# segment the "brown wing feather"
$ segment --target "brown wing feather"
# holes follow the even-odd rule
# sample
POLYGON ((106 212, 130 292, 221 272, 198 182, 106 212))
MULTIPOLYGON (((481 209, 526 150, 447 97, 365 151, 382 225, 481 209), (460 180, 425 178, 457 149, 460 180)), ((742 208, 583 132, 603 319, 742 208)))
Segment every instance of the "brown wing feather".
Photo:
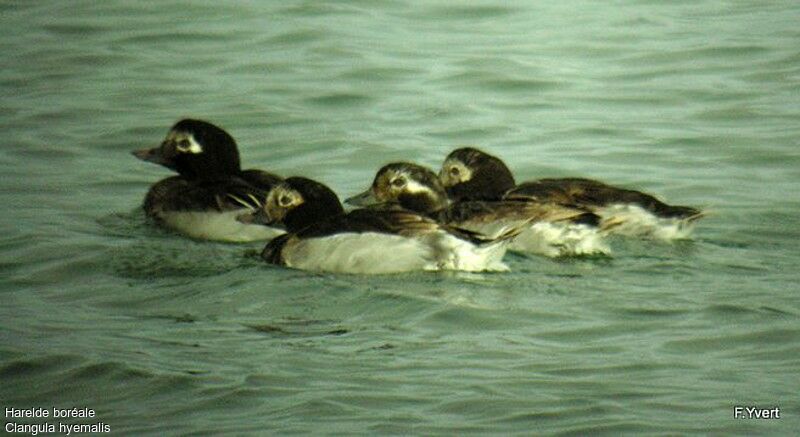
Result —
POLYGON ((523 183, 506 193, 505 198, 511 200, 524 199, 528 198, 544 202, 553 202, 565 205, 572 205, 591 209, 617 203, 635 204, 657 215, 668 217, 689 217, 701 214, 699 210, 691 207, 681 206, 672 206, 665 203, 653 196, 642 192, 612 186, 595 180, 579 178, 562 178, 560 179, 544 179, 523 183))
POLYGON ((469 221, 481 223, 486 223, 501 220, 522 220, 534 222, 543 221, 555 222, 571 220, 581 217, 587 213, 585 209, 577 208, 554 202, 542 202, 527 198, 518 200, 458 202, 454 204, 444 212, 442 220, 449 223, 469 221))

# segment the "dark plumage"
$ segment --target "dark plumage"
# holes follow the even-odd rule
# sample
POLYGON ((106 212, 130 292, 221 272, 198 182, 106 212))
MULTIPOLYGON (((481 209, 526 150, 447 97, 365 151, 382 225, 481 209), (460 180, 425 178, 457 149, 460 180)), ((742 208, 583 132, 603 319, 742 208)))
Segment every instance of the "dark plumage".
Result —
POLYGON ((669 218, 683 218, 699 216, 701 210, 691 207, 669 205, 648 194, 642 192, 611 186, 598 181, 580 178, 568 178, 552 179, 548 178, 523 183, 507 191, 503 197, 507 199, 530 198, 567 204, 594 207, 601 207, 612 203, 634 204, 659 216, 669 218))
POLYGON ((506 248, 497 246, 501 240, 489 239, 475 233, 446 226, 415 212, 400 208, 360 209, 345 213, 335 193, 321 183, 302 177, 290 177, 272 189, 268 195, 261 214, 252 214, 241 219, 248 221, 259 215, 267 225, 284 225, 289 233, 271 241, 262 252, 262 258, 270 263, 312 270, 370 273, 383 273, 422 269, 457 269, 476 270, 475 266, 459 264, 457 252, 465 251, 472 257, 474 252, 487 252, 488 259, 480 269, 501 268, 500 259, 506 248), (381 253, 399 258, 397 265, 391 265, 392 258, 379 257, 381 253))
POLYGON ((282 180, 279 176, 260 170, 241 170, 238 148, 233 138, 221 128, 202 120, 184 119, 174 125, 159 146, 132 152, 137 158, 162 165, 175 171, 179 174, 165 179, 153 185, 147 194, 143 205, 146 213, 163 225, 193 237, 229 241, 247 241, 269 238, 264 228, 256 227, 245 229, 235 219, 235 214, 221 220, 220 214, 250 208, 257 208, 269 189, 282 180), (206 213, 205 218, 195 213, 206 213))
POLYGON ((612 186, 599 181, 582 178, 550 178, 530 181, 515 185, 513 176, 507 166, 498 158, 474 148, 461 148, 453 151, 446 157, 439 175, 448 192, 460 199, 479 200, 509 200, 547 202, 583 209, 594 213, 601 217, 601 226, 610 230, 623 224, 638 221, 636 226, 622 226, 617 229, 623 233, 646 234, 658 233, 655 228, 662 225, 674 225, 681 230, 674 235, 685 236, 688 225, 704 215, 702 211, 694 207, 669 205, 649 194, 633 190, 612 186), (632 217, 637 214, 629 207, 637 207, 653 216, 652 220, 640 217, 632 217), (664 222, 656 222, 660 219, 668 220, 664 222))
POLYGON ((406 162, 398 162, 385 165, 377 173, 370 188, 361 194, 352 197, 346 201, 354 205, 393 204, 420 213, 453 227, 493 235, 504 232, 511 228, 525 229, 511 247, 516 250, 531 251, 552 256, 604 252, 606 247, 600 244, 596 229, 598 218, 593 213, 580 209, 545 201, 526 200, 491 199, 450 201, 447 193, 434 172, 422 166, 406 162), (548 232, 544 234, 544 224, 548 224, 548 232), (528 240, 537 240, 533 244, 528 240))
POLYGON ((475 148, 466 147, 454 150, 446 159, 463 164, 458 166, 454 165, 443 167, 439 175, 442 182, 445 186, 449 197, 453 200, 501 200, 505 192, 515 186, 515 181, 511 172, 502 161, 475 148), (458 183, 447 183, 451 180, 460 182, 458 183))

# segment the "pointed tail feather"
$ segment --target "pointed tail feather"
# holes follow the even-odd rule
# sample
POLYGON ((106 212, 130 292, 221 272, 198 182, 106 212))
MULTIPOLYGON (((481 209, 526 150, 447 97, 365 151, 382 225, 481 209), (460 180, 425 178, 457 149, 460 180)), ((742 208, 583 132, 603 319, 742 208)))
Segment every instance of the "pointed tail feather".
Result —
POLYGON ((481 233, 458 228, 459 231, 463 231, 469 234, 469 240, 479 246, 490 246, 503 243, 508 243, 527 229, 538 220, 532 218, 527 220, 508 226, 491 237, 481 233))

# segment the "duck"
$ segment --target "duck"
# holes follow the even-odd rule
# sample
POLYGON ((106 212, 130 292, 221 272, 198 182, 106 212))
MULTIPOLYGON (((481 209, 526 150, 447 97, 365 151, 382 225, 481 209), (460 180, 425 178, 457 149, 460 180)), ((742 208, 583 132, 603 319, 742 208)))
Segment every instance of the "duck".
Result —
POLYGON ((598 216, 583 209, 570 207, 552 202, 544 202, 533 199, 507 200, 503 199, 475 200, 468 199, 452 200, 435 172, 429 168, 410 162, 394 162, 385 165, 378 170, 370 187, 363 192, 347 199, 346 203, 356 206, 370 206, 388 204, 397 204, 404 208, 417 212, 447 225, 480 233, 491 237, 503 232, 507 229, 519 227, 523 229, 509 244, 509 251, 529 253, 551 257, 583 255, 610 255, 610 250, 597 226, 598 216))
POLYGON ((517 185, 511 172, 502 160, 481 150, 471 147, 462 147, 454 150, 446 156, 439 173, 439 179, 451 198, 459 200, 476 200, 539 201, 571 206, 595 213, 600 219, 599 226, 605 233, 636 237, 669 240, 689 238, 697 220, 705 216, 705 212, 695 207, 670 205, 650 194, 630 189, 613 186, 597 180, 576 177, 564 178, 547 178, 523 182, 517 185))
POLYGON ((312 179, 298 176, 287 178, 270 190, 260 209, 243 214, 238 218, 242 222, 284 227, 286 233, 270 241, 261 253, 261 257, 270 264, 308 271, 356 274, 387 274, 417 271, 435 271, 450 270, 474 272, 483 271, 508 271, 508 267, 502 260, 509 239, 513 237, 515 230, 510 230, 493 239, 468 231, 441 224, 423 215, 394 205, 381 208, 362 208, 346 212, 337 195, 327 186, 312 179))
POLYGON ((156 183, 148 190, 143 203, 143 208, 147 216, 162 226, 194 239, 241 243, 267 240, 283 233, 280 229, 241 223, 235 218, 243 213, 260 207, 260 201, 274 185, 282 181, 281 177, 265 171, 256 169, 241 170, 238 147, 232 136, 222 128, 206 121, 186 118, 179 121, 172 126, 161 144, 155 147, 132 151, 133 155, 142 160, 161 165, 177 173, 156 183))

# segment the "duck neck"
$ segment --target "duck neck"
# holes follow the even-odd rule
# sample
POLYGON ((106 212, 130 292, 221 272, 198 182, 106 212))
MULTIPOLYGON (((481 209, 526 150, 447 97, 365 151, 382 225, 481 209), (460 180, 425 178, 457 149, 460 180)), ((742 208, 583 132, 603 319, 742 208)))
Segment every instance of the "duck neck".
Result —
POLYGON ((447 208, 448 202, 446 196, 434 196, 424 193, 419 194, 404 194, 399 197, 399 203, 403 208, 422 214, 430 216, 435 216, 438 212, 447 208))

